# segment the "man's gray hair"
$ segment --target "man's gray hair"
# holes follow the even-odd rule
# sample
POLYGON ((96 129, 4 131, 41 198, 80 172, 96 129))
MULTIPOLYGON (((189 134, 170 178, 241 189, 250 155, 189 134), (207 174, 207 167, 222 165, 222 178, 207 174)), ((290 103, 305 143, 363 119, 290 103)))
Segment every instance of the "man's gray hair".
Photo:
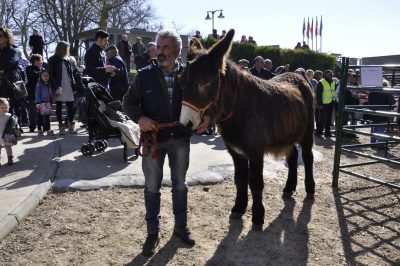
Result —
POLYGON ((163 30, 159 32, 158 33, 155 39, 155 43, 156 41, 157 45, 160 39, 171 38, 174 42, 179 48, 181 51, 182 47, 182 40, 179 34, 176 32, 172 30, 163 30))

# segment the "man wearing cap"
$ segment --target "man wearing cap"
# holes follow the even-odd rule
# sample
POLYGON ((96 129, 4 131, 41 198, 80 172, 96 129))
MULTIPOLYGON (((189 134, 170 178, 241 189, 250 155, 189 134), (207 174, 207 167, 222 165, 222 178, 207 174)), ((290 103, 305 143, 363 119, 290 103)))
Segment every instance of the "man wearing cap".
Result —
POLYGON ((146 47, 146 51, 144 57, 144 62, 146 62, 146 65, 150 63, 150 60, 156 60, 157 58, 157 54, 156 43, 154 42, 149 42, 146 47))
POLYGON ((134 60, 136 67, 136 69, 139 69, 145 67, 147 64, 147 62, 145 62, 144 57, 146 49, 145 45, 142 42, 141 36, 136 38, 136 43, 134 44, 132 48, 132 52, 134 53, 134 60))
POLYGON ((131 51, 131 47, 128 42, 128 38, 127 35, 123 35, 121 39, 118 43, 117 46, 119 53, 120 56, 123 60, 124 61, 128 72, 130 71, 130 63, 131 51))
POLYGON ((91 77, 98 83, 104 87, 108 89, 109 81, 109 76, 115 72, 115 67, 107 64, 106 55, 105 57, 104 49, 107 47, 108 43, 109 34, 102 30, 98 30, 95 35, 95 41, 92 45, 86 52, 84 59, 85 59, 85 63, 86 73, 91 77))
POLYGON ((241 59, 238 61, 238 65, 240 69, 241 70, 245 72, 250 73, 248 69, 249 61, 246 59, 241 59))

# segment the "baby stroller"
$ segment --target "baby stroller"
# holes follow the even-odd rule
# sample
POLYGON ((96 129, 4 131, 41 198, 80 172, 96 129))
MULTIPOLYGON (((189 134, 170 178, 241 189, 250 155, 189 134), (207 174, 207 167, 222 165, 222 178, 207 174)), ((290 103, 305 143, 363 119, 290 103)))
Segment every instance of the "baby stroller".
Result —
MULTIPOLYGON (((126 163, 128 160, 128 144, 126 140, 131 140, 132 138, 123 137, 121 130, 117 127, 111 125, 111 121, 107 116, 105 112, 106 106, 114 100, 107 90, 104 87, 97 83, 91 78, 83 78, 83 84, 85 85, 86 103, 85 103, 87 115, 87 128, 89 135, 88 143, 82 144, 81 151, 84 156, 92 155, 96 151, 103 152, 108 146, 107 139, 118 138, 123 146, 123 159, 126 163)), ((135 147, 135 155, 138 156, 138 149, 135 147)))

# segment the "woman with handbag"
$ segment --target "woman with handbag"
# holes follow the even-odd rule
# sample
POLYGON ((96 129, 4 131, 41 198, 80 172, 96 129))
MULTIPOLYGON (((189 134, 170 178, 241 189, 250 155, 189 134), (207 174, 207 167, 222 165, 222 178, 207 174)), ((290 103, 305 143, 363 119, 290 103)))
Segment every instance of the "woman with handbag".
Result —
POLYGON ((50 77, 50 85, 52 90, 55 94, 56 108, 56 115, 59 125, 59 130, 60 135, 65 134, 65 127, 63 123, 62 114, 62 105, 64 102, 67 108, 68 125, 68 133, 76 134, 75 128, 74 115, 74 111, 73 107, 75 90, 76 90, 74 74, 74 70, 69 59, 69 43, 64 41, 60 41, 57 45, 55 50, 55 54, 49 58, 48 64, 50 77))
POLYGON ((52 112, 52 106, 51 101, 52 103, 51 91, 49 83, 49 78, 50 78, 48 70, 45 69, 40 72, 38 81, 36 86, 35 97, 36 106, 39 112, 38 115, 38 136, 43 136, 45 131, 47 132, 47 136, 54 136, 54 132, 50 128, 50 116, 52 112))
POLYGON ((14 44, 14 40, 13 35, 10 29, 2 27, 0 27, 0 97, 8 98, 10 106, 10 112, 18 117, 19 117, 20 113, 20 100, 16 99, 14 95, 14 87, 13 83, 17 82, 22 80, 19 65, 18 66, 20 57, 18 51, 11 46, 14 44))

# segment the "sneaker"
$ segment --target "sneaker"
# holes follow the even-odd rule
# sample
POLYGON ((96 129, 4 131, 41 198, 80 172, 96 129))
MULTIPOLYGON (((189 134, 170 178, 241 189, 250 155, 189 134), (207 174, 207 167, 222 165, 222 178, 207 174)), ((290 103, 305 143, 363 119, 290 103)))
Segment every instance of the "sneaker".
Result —
POLYGON ((55 136, 55 135, 53 130, 49 130, 48 132, 47 130, 47 136, 55 136))
POLYGON ((175 226, 174 231, 174 235, 175 235, 179 238, 185 243, 191 246, 193 246, 195 245, 195 241, 193 236, 188 227, 181 227, 175 226))
POLYGON ((157 247, 159 243, 159 239, 158 234, 148 234, 148 235, 143 246, 142 254, 147 257, 150 257, 154 255, 156 247, 157 247))
POLYGON ((59 134, 61 135, 65 135, 66 133, 66 129, 63 127, 62 126, 59 130, 59 134))
POLYGON ((38 132, 38 136, 44 136, 44 134, 42 130, 39 130, 38 132))

